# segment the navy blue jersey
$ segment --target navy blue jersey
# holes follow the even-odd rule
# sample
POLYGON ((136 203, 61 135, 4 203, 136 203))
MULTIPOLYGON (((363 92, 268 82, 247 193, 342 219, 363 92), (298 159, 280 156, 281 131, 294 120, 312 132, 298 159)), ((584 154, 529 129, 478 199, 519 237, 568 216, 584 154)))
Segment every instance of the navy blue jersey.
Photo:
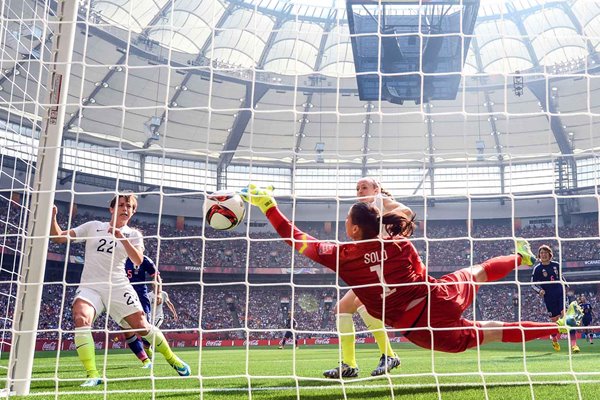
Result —
POLYGON ((149 257, 145 256, 141 266, 135 266, 129 258, 126 261, 125 266, 125 270, 128 278, 139 297, 145 312, 148 314, 150 309, 150 302, 148 298, 148 290, 145 282, 151 281, 157 272, 154 262, 149 257))
POLYGON ((538 283, 532 287, 539 293, 542 289, 545 293, 544 298, 563 296, 563 284, 553 282, 560 282, 560 267, 558 263, 554 261, 550 261, 549 265, 544 265, 539 263, 534 267, 531 279, 531 282, 538 283))
POLYGON ((287 318, 285 322, 285 327, 288 329, 297 329, 297 322, 296 320, 291 318, 287 318))
POLYGON ((590 325, 591 321, 592 321, 593 317, 592 307, 590 303, 583 303, 579 305, 582 307, 584 315, 583 316, 582 322, 585 326, 590 325))

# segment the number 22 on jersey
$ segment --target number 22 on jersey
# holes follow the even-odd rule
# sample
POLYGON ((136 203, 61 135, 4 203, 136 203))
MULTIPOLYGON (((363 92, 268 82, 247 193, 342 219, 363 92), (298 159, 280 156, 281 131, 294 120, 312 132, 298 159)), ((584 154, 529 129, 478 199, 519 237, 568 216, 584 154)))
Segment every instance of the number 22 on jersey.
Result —
POLYGON ((112 241, 109 241, 103 238, 99 240, 99 246, 97 247, 97 251, 100 252, 105 252, 111 254, 113 253, 114 245, 115 247, 115 242, 111 240, 112 241))

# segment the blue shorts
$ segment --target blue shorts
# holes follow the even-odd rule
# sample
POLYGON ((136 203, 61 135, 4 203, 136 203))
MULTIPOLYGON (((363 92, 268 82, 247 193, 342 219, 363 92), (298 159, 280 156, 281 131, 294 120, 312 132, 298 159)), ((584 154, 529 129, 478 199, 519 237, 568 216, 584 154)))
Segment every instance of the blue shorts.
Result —
POLYGON ((592 324, 592 318, 587 318, 584 316, 582 320, 582 325, 584 326, 588 326, 592 324))
POLYGON ((147 319, 149 320, 151 312, 151 306, 150 301, 147 295, 143 295, 139 293, 138 294, 139 299, 143 310, 146 315, 147 319))
POLYGON ((564 300, 561 292, 560 294, 554 294, 550 296, 544 296, 544 301, 550 318, 560 317, 564 309, 564 300))

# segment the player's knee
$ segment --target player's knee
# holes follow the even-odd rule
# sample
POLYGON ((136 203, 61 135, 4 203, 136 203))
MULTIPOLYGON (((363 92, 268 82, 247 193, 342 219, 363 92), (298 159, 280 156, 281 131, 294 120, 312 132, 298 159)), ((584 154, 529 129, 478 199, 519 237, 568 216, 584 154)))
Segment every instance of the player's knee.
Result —
POLYGON ((142 320, 142 323, 139 328, 142 336, 146 336, 149 335, 152 330, 153 327, 148 323, 144 320, 142 320))
POLYGON ((352 314, 356 312, 357 311, 357 307, 355 304, 355 300, 353 299, 341 299, 338 303, 336 308, 337 314, 352 314))
POLYGON ((355 297, 353 303, 355 311, 356 310, 362 306, 364 305, 358 297, 355 297))
POLYGON ((472 275, 475 282, 486 282, 488 281, 488 277, 487 272, 484 265, 478 264, 473 266, 472 266, 470 271, 472 275))
POLYGON ((77 313, 73 315, 73 320, 75 327, 80 327, 91 326, 92 324, 92 317, 89 316, 82 313, 77 313))

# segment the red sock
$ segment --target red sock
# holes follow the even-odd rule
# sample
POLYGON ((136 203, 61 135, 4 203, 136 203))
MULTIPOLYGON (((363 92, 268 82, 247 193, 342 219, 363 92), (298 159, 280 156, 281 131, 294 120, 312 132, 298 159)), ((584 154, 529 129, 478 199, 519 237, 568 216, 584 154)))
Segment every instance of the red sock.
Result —
POLYGON ((575 331, 570 331, 569 334, 570 338, 570 342, 572 347, 577 345, 577 332, 575 331))
POLYGON ((486 261, 481 264, 486 272, 488 278, 487 281, 495 281, 499 280, 503 278, 512 271, 514 271, 516 266, 520 265, 521 259, 521 255, 511 255, 509 256, 502 256, 493 258, 486 261))
POLYGON ((511 342, 516 343, 535 339, 550 335, 558 334, 558 329, 556 324, 552 323, 541 323, 526 321, 520 322, 503 323, 503 327, 502 342, 511 342), (526 329, 528 328, 539 328, 537 329, 526 329), (505 328, 509 327, 509 329, 505 328))

